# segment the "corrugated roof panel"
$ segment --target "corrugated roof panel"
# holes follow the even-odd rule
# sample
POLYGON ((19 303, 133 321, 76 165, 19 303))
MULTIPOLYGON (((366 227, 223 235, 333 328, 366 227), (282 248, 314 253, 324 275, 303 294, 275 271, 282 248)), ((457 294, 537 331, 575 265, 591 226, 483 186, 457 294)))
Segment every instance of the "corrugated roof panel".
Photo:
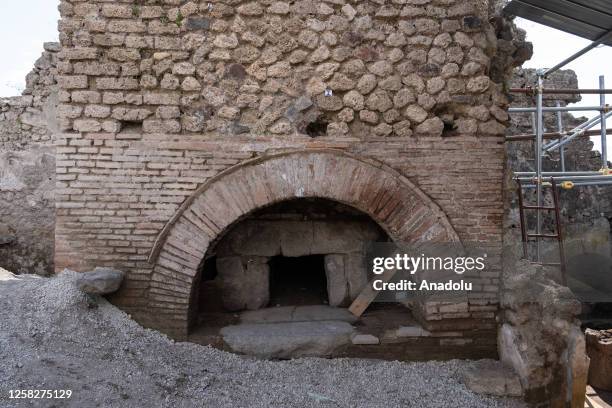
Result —
POLYGON ((600 11, 607 14, 612 15, 612 1, 608 0, 570 0, 571 2, 600 11))
POLYGON ((612 16, 610 16, 594 9, 580 4, 573 4, 569 1, 532 0, 529 0, 528 3, 543 10, 549 11, 557 15, 584 23, 588 25, 592 25, 601 29, 610 29, 612 16))
MULTIPOLYGON (((518 16, 591 40, 596 40, 612 29, 612 1, 606 0, 514 0, 504 8, 507 14, 518 16)), ((605 43, 612 46, 612 39, 605 43)))

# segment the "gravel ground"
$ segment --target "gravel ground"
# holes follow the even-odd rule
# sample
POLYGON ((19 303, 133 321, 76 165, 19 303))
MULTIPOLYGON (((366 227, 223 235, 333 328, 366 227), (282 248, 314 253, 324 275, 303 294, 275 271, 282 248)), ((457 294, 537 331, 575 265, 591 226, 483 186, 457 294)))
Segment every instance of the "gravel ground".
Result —
POLYGON ((417 363, 390 362, 354 359, 326 359, 308 358, 277 362, 256 360, 189 343, 176 343, 157 332, 142 328, 124 313, 100 298, 98 308, 90 309, 84 297, 74 286, 75 272, 66 272, 51 280, 28 275, 14 276, 0 270, 0 407, 148 407, 342 407, 440 407, 524 407, 519 401, 484 397, 471 392, 457 380, 458 374, 469 363, 460 361, 417 363), (73 397, 68 400, 9 400, 9 389, 71 389, 73 397))

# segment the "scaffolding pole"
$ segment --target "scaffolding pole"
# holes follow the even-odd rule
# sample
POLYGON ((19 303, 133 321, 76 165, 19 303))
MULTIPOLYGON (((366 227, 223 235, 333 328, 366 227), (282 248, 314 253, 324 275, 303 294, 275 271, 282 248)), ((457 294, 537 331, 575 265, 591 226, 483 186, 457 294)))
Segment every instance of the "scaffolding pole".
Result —
POLYGON ((607 155, 607 136, 609 132, 606 125, 607 120, 612 114, 612 108, 606 104, 606 94, 612 94, 612 90, 606 89, 604 77, 600 76, 598 89, 549 89, 544 87, 544 79, 588 52, 612 38, 612 30, 609 30, 586 47, 570 56, 551 68, 536 70, 537 80, 534 87, 518 88, 510 89, 510 92, 534 96, 536 107, 509 108, 509 113, 532 113, 532 135, 507 136, 506 141, 521 140, 534 140, 535 172, 516 172, 514 178, 518 185, 519 203, 524 254, 527 259, 527 242, 531 237, 536 239, 536 262, 543 265, 542 256, 541 239, 557 237, 559 241, 561 271, 565 270, 565 259, 560 219, 558 187, 567 189, 575 187, 597 185, 612 186, 612 171, 608 168, 607 155), (602 153, 602 166, 600 171, 579 171, 567 172, 565 160, 565 145, 577 137, 596 135, 601 135, 602 153), (559 95, 596 94, 600 96, 600 106, 573 107, 562 106, 558 101, 554 107, 544 107, 544 94, 559 95), (580 112, 583 111, 594 111, 600 113, 595 117, 567 132, 564 129, 562 112, 580 112), (549 151, 559 149, 561 172, 543 172, 543 158, 549 151), (555 209, 557 228, 557 234, 543 234, 542 216, 541 211, 549 211, 555 209), (544 112, 555 112, 557 133, 545 133, 544 112), (524 210, 536 210, 536 224, 534 233, 528 233, 524 210), (524 205, 522 193, 524 188, 535 188, 536 204, 524 205), (543 187, 552 187, 554 207, 543 206, 543 187), (589 130, 599 124, 601 128, 597 131, 589 130), (544 145, 544 138, 553 140, 544 145))
MULTIPOLYGON (((601 171, 561 171, 559 172, 542 172, 542 176, 550 177, 551 176, 580 176, 597 175, 601 175, 601 171)), ((536 175, 535 172, 514 172, 515 177, 533 177, 536 175)))
MULTIPOLYGON (((543 73, 540 70, 537 75, 536 106, 536 149, 536 172, 537 176, 536 187, 536 197, 537 207, 542 207, 542 203, 543 199, 542 194, 542 173, 543 135, 544 131, 543 108, 543 92, 542 94, 544 77, 543 73)), ((537 210, 536 219, 536 261, 541 263, 541 249, 542 219, 541 212, 537 210)))
MULTIPOLYGON (((602 110, 600 114, 601 134, 601 141, 602 169, 608 169, 607 152, 607 117, 606 113, 602 110)), ((602 74, 599 78, 599 86, 602 91, 605 89, 605 78, 602 74)), ((603 91, 600 95, 600 104, 602 107, 606 106, 606 97, 603 91)))
MULTIPOLYGON (((560 161, 561 171, 564 172, 566 171, 565 166, 565 148, 564 146, 560 146, 559 152, 560 156, 560 161)), ((564 130, 562 112, 558 111, 557 114, 557 126, 559 134, 562 134, 564 130)), ((561 105, 559 101, 557 101, 556 106, 560 109, 561 105)), ((557 140, 561 141, 562 137, 562 136, 557 140)))
MULTIPOLYGON (((593 111, 601 111, 603 107, 599 106, 567 106, 563 107, 543 107, 543 112, 570 112, 593 111)), ((519 107, 521 108, 509 108, 508 111, 510 113, 529 113, 536 112, 536 108, 519 107)), ((609 110, 609 107, 604 107, 604 110, 609 110)))
MULTIPOLYGON (((587 187, 591 186, 593 187, 598 186, 596 187, 603 186, 608 186, 612 185, 612 180, 610 181, 595 181, 579 182, 573 183, 572 188, 577 187, 587 187)), ((522 187, 526 189, 533 189, 537 187, 537 185, 535 184, 522 184, 522 187)), ((563 186, 561 185, 557 185, 558 188, 563 188, 563 186)))
MULTIPOLYGON (((505 141, 518 141, 535 140, 535 134, 520 134, 522 135, 507 136, 505 141)), ((543 134, 543 139, 547 140, 554 139, 558 140, 563 137, 569 136, 571 134, 567 132, 547 132, 543 134)), ((597 136, 601 135, 601 130, 589 130, 581 133, 579 137, 597 136)), ((607 129, 606 134, 612 134, 612 129, 607 129)))
MULTIPOLYGON (((558 182, 569 181, 577 182, 584 181, 612 181, 612 175, 604 175, 601 174, 597 175, 568 175, 546 176, 548 180, 552 179, 558 182)), ((514 178, 524 182, 533 182, 537 181, 537 176, 524 176, 514 178)), ((544 177, 544 173, 540 176, 544 177)))
MULTIPOLYGON (((612 94, 612 89, 599 88, 595 89, 556 89, 544 88, 542 90, 542 94, 558 94, 576 95, 589 94, 612 94)), ((521 93, 537 95, 537 91, 532 87, 525 87, 523 88, 511 88, 510 91, 512 93, 521 93)))
MULTIPOLYGON (((552 142, 544 146, 545 151, 555 150, 561 146, 565 145, 577 137, 581 136, 584 132, 596 126, 601 123, 605 123, 606 119, 612 115, 612 111, 606 113, 599 116, 593 118, 583 124, 580 125, 574 129, 572 134, 566 137, 562 138, 562 140, 558 142, 552 142)), ((600 133, 607 133, 605 127, 600 133)), ((603 157, 603 151, 602 153, 602 159, 603 157)), ((605 135, 603 137, 605 140, 605 135)))

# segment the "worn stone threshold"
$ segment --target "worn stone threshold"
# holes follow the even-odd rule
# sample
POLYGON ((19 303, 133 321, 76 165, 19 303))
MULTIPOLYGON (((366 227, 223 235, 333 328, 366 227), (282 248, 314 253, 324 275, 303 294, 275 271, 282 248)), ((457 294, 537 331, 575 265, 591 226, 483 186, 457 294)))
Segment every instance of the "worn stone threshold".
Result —
POLYGON ((319 305, 309 306, 290 306, 269 308, 235 314, 206 316, 217 325, 199 327, 190 335, 188 340, 196 343, 209 345, 228 351, 269 359, 284 359, 308 356, 327 357, 350 357, 410 361, 445 360, 460 358, 472 359, 497 358, 496 330, 438 331, 431 333, 419 326, 406 308, 396 308, 389 305, 374 307, 358 319, 345 309, 319 305))

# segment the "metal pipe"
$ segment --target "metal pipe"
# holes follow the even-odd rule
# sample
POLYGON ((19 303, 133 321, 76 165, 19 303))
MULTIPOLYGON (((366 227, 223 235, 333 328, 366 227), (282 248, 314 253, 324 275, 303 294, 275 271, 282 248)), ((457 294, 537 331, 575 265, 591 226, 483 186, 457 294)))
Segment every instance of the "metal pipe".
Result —
MULTIPOLYGON (((507 136, 505 140, 508 141, 516 141, 531 140, 535 138, 535 134, 521 134, 519 135, 507 136)), ((568 132, 548 132, 543 134, 543 139, 547 140, 554 139, 558 139, 561 137, 568 136, 572 133, 568 132)), ((582 133, 577 137, 597 136, 601 134, 601 130, 590 130, 582 133)), ((607 134, 612 134, 612 129, 607 129, 607 134)))
MULTIPOLYGON (((606 116, 603 109, 600 114, 601 132, 601 140, 602 168, 608 168, 607 153, 607 125, 606 116)), ((601 90, 605 89, 605 78, 602 74, 599 78, 599 86, 601 90)), ((603 108, 606 104, 606 97, 604 93, 600 93, 600 103, 603 108)))
MULTIPOLYGON (((596 186, 612 186, 612 181, 602 181, 596 182, 598 181, 594 181, 592 182, 586 182, 574 183, 573 187, 577 187, 596 186)), ((523 184, 523 188, 527 188, 531 189, 536 188, 536 184, 523 184)), ((558 185, 559 188, 562 185, 558 185)))
MULTIPOLYGON (((565 172, 565 148, 564 146, 560 146, 559 152, 560 156, 560 161, 561 171, 565 172)), ((560 135, 563 133, 564 129, 563 123, 562 112, 558 111, 560 112, 557 112, 557 123, 558 131, 560 135)), ((562 106, 561 105, 559 101, 557 101, 556 105, 558 108, 562 106)), ((561 138, 557 140, 560 142, 561 138)))
MULTIPOLYGON (((574 172, 542 172, 542 177, 549 176, 578 176, 597 175, 601 175, 601 173, 597 171, 576 171, 574 172)), ((526 177, 535 175, 535 172, 514 172, 514 175, 520 177, 526 177)))
MULTIPOLYGON (((603 107, 599 106, 567 106, 563 107, 543 107, 543 112, 567 112, 590 111, 601 111, 603 107)), ((524 108, 518 107, 520 108, 509 108, 508 111, 510 113, 527 113, 536 112, 538 108, 530 108, 528 107, 524 108)))
POLYGON ((519 205, 519 211, 521 232, 522 240, 523 252, 523 256, 526 260, 528 257, 528 242, 526 221, 525 214, 525 210, 523 200, 523 192, 521 182, 522 181, 518 180, 517 181, 518 188, 517 189, 519 205))
MULTIPOLYGON (((568 143, 575 138, 583 135, 590 129, 596 126, 600 123, 601 117, 596 116, 581 124, 569 132, 571 134, 561 139, 561 142, 556 141, 550 142, 544 146, 544 151, 549 151, 557 148, 568 143)), ((612 115, 612 111, 606 114, 606 117, 612 115)))
POLYGON ((561 219, 559 207, 559 193, 557 189, 557 185, 555 181, 552 181, 552 194, 554 203, 555 219, 557 236, 558 240, 559 250, 560 264, 562 276, 562 284, 567 287, 566 276, 566 261, 564 249, 563 238, 563 232, 561 223, 561 219))
MULTIPOLYGON (((573 176, 548 176, 545 178, 549 180, 562 181, 571 181, 575 182, 588 181, 597 181, 599 180, 604 181, 608 181, 612 182, 612 175, 579 175, 573 176)), ((520 176, 516 178, 523 182, 535 181, 533 180, 536 179, 536 176, 520 176)))
POLYGON ((576 128, 573 134, 565 138, 560 142, 553 142, 543 147, 545 151, 549 151, 555 149, 568 143, 575 138, 579 136, 587 130, 599 124, 603 116, 604 119, 612 115, 612 111, 602 116, 593 118, 576 128))
MULTIPOLYGON (((538 181, 536 188, 537 206, 542 207, 542 186, 541 179, 543 167, 542 166, 543 140, 542 136, 544 132, 543 115, 543 96, 542 92, 543 88, 543 82, 544 78, 540 71, 538 72, 537 83, 537 96, 536 107, 537 125, 535 135, 536 133, 536 176, 538 181)), ((536 239, 536 261, 541 263, 541 240, 538 236, 536 239)), ((536 234, 541 234, 542 222, 541 211, 536 211, 537 215, 536 234)))
POLYGON ((599 182, 596 181, 592 182, 588 182, 574 183, 574 186, 579 186, 577 187, 584 186, 605 186, 612 185, 612 181, 604 182, 599 182))
MULTIPOLYGON (((603 93, 608 94, 612 94, 612 89, 578 89, 560 88, 556 89, 546 88, 543 90, 543 94, 567 94, 571 95, 590 94, 599 94, 603 93)), ((528 94, 535 94, 535 91, 533 87, 527 87, 523 88, 512 88, 508 91, 511 93, 528 94)))
POLYGON ((548 76, 580 57, 598 46, 606 41, 610 38, 612 38, 612 30, 604 34, 594 41, 588 46, 569 57, 553 67, 543 72, 542 74, 543 78, 548 76))

